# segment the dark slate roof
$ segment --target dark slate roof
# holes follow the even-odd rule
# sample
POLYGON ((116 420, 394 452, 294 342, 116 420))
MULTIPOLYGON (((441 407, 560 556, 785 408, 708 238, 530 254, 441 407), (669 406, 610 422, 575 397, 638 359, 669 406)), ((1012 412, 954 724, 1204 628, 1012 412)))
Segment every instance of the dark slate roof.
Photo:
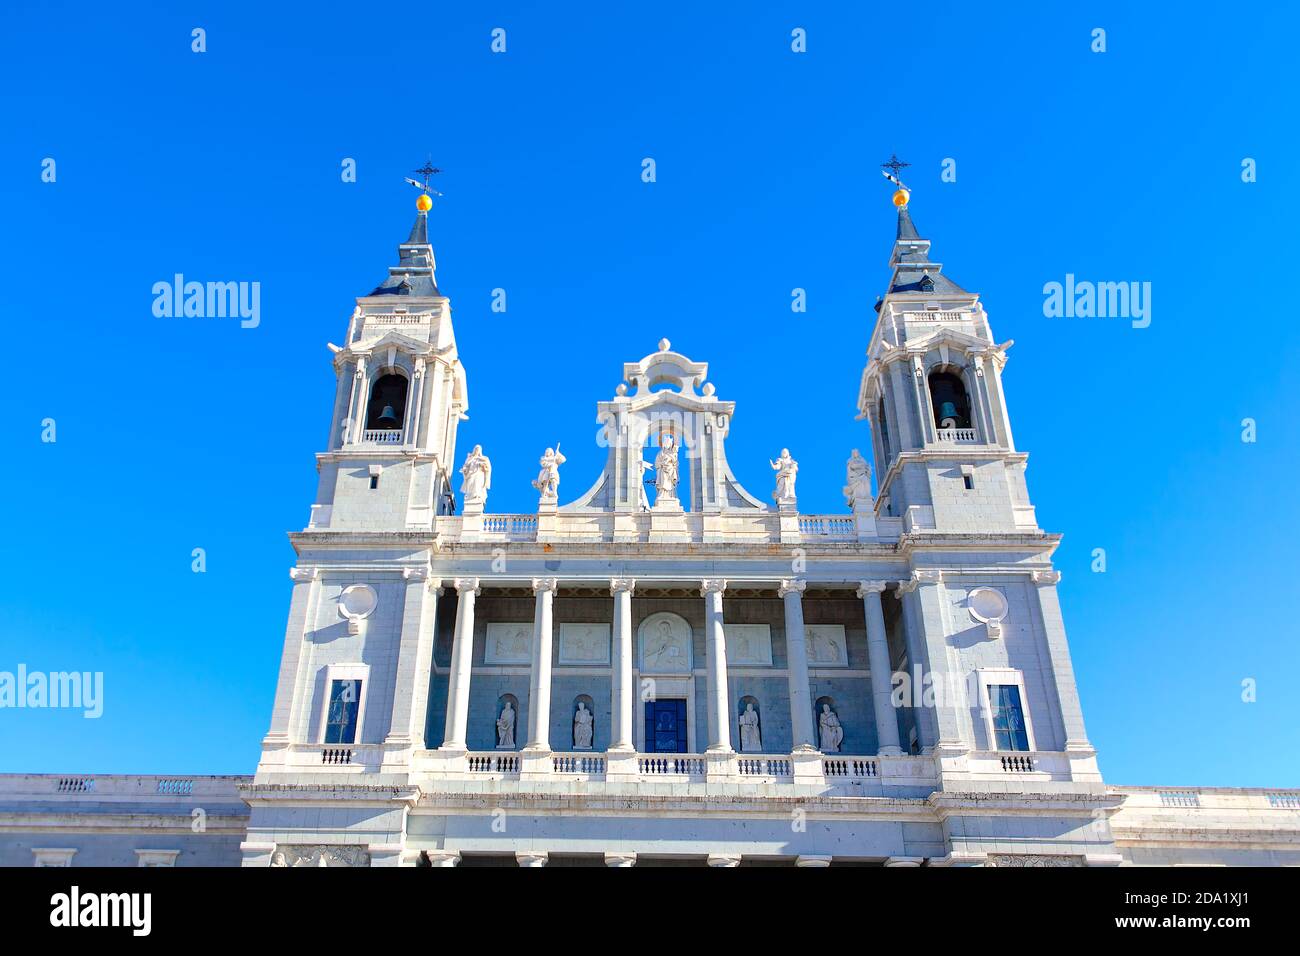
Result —
POLYGON ((906 207, 900 207, 898 213, 897 236, 891 260, 895 270, 888 293, 903 292, 966 293, 964 289, 941 273, 942 264, 929 260, 929 242, 920 236, 906 207), (932 289, 923 288, 927 277, 934 284, 932 289))
POLYGON ((399 264, 389 268, 389 277, 371 292, 370 296, 401 295, 420 297, 436 297, 440 295, 436 285, 433 250, 428 241, 427 213, 419 212, 406 242, 399 246, 399 264))
POLYGON ((899 208, 896 238, 900 240, 918 240, 921 238, 918 233, 905 206, 899 208))

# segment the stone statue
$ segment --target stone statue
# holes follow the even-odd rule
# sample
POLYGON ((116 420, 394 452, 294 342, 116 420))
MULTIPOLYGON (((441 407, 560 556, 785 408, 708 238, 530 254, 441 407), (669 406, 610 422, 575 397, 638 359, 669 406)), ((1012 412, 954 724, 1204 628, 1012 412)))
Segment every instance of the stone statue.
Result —
POLYGON ((773 494, 773 499, 778 502, 793 502, 795 498, 795 483, 798 467, 798 463, 791 457, 788 449, 783 447, 780 457, 775 461, 770 461, 771 466, 776 472, 776 489, 773 494))
POLYGON ((823 710, 819 718, 821 749, 823 753, 838 753, 844 736, 843 729, 836 715, 831 709, 829 704, 823 703, 823 710))
POLYGON ((532 484, 540 493, 542 499, 556 499, 560 481, 559 468, 567 459, 559 450, 558 442, 554 449, 548 447, 539 462, 541 470, 538 477, 532 484))
POLYGON ((502 749, 513 749, 515 745, 515 728, 516 714, 511 703, 508 699, 504 704, 502 711, 496 722, 498 739, 497 748, 502 749))
POLYGON ((676 488, 679 480, 678 463, 678 449, 675 438, 670 434, 665 433, 660 436, 659 444, 660 450, 655 459, 654 468, 656 472, 656 503, 660 499, 676 499, 676 488))
POLYGON ((490 488, 491 472, 491 461, 483 454, 481 445, 476 445, 467 457, 461 469, 463 480, 461 489, 464 505, 485 504, 487 492, 490 488))
POLYGON ((762 748, 761 733, 759 722, 759 715, 754 709, 753 703, 749 701, 739 719, 739 734, 742 753, 760 752, 762 748))
POLYGON ((871 467, 855 447, 846 464, 846 484, 843 489, 847 506, 852 510, 874 510, 874 500, 871 490, 871 467))
POLYGON ((592 750, 593 738, 593 714, 586 709, 585 702, 580 702, 574 716, 573 731, 574 746, 575 750, 592 750))

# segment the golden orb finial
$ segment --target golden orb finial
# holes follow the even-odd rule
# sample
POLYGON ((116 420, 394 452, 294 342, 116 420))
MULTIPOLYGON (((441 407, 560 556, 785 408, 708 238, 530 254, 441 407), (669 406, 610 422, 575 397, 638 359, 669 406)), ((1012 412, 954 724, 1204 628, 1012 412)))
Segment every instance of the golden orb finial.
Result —
POLYGON ((418 211, 426 214, 431 208, 433 203, 431 197, 426 193, 419 196, 416 203, 418 211))
POLYGON ((910 192, 905 188, 899 188, 893 195, 892 201, 895 206, 901 209, 908 204, 910 197, 910 192))

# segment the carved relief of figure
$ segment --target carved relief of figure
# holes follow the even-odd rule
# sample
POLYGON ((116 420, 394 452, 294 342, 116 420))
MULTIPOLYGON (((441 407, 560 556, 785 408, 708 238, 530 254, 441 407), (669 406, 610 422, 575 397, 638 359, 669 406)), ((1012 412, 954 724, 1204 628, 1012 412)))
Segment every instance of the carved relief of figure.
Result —
POLYGON ((511 703, 508 699, 504 704, 502 711, 496 722, 498 739, 497 748, 502 749, 513 749, 515 745, 515 728, 516 714, 511 703))
POLYGON ((675 499, 678 480, 678 447, 672 434, 665 433, 660 436, 659 444, 660 450, 655 459, 657 501, 661 499, 675 499))
POLYGON ((819 718, 821 749, 823 753, 838 753, 844 736, 843 727, 828 703, 823 703, 823 710, 819 718))
POLYGON ((539 476, 532 484, 540 493, 542 499, 556 499, 560 480, 559 473, 559 467, 567 460, 559 450, 558 442, 554 449, 548 448, 539 461, 540 469, 539 476))
POLYGON ((795 500, 795 482, 799 464, 791 457, 788 449, 783 448, 780 457, 775 461, 770 461, 771 466, 776 472, 776 488, 772 497, 778 502, 795 500))
POLYGON ((585 702, 579 702, 574 717, 573 731, 574 745, 575 750, 591 750, 593 743, 593 715, 586 707, 585 702))
POLYGON ((490 489, 491 471, 491 461, 483 454, 481 445, 476 445, 467 457, 461 469, 463 480, 461 489, 464 505, 485 503, 487 493, 490 489))
POLYGON ((855 447, 846 465, 846 484, 843 489, 847 506, 854 511, 860 506, 867 510, 874 509, 874 501, 871 491, 871 467, 855 447))
POLYGON ((760 752, 762 748, 759 715, 754 709, 753 702, 747 702, 745 711, 739 717, 739 734, 742 753, 760 752))
POLYGON ((645 667, 651 669, 674 672, 684 669, 685 663, 677 635, 673 633, 672 625, 666 620, 661 620, 648 640, 644 658, 645 667))

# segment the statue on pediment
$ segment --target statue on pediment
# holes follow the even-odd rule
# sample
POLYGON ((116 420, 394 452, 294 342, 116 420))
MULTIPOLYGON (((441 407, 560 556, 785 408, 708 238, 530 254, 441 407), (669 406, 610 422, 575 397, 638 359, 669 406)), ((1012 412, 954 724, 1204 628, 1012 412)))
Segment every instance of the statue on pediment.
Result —
POLYGON ((475 445, 467 457, 461 469, 463 480, 461 491, 465 505, 482 505, 486 500, 487 493, 490 488, 491 472, 491 463, 487 456, 483 454, 481 445, 475 445))
POLYGON ((677 485, 679 480, 678 459, 678 448, 676 440, 672 434, 666 433, 660 435, 659 444, 660 450, 655 459, 657 502, 660 498, 675 499, 677 485))
POLYGON ((778 502, 793 502, 795 498, 795 482, 799 464, 791 456, 788 448, 783 448, 779 457, 776 461, 770 461, 770 465, 776 473, 776 488, 773 494, 773 499, 778 502))
POLYGON ((539 461, 540 471, 537 479, 532 484, 539 492, 542 500, 554 500, 557 496, 560 479, 559 474, 559 468, 567 459, 559 450, 559 443, 553 448, 548 448, 539 461))
POLYGON ((861 454, 859 450, 855 448, 846 464, 846 484, 843 489, 847 506, 852 510, 874 510, 874 500, 871 490, 871 469, 869 464, 861 454))

